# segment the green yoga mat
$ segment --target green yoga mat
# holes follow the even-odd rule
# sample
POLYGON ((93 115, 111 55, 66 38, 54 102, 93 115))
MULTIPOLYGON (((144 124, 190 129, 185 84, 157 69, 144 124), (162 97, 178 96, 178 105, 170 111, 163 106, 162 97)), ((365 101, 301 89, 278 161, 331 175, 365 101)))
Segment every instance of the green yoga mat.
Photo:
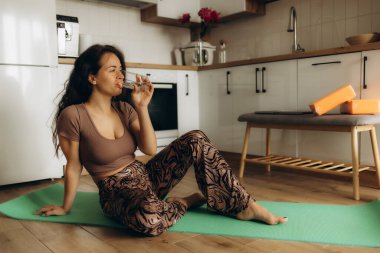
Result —
MULTIPOLYGON (((274 213, 289 217, 288 223, 273 226, 251 221, 242 221, 210 212, 204 207, 199 208, 188 211, 183 218, 170 228, 170 232, 181 232, 205 234, 260 238, 279 240, 285 240, 331 244, 358 246, 380 247, 380 199, 367 204, 351 206, 339 205, 306 204, 298 203, 272 202, 260 201, 259 203, 274 213)), ((0 212, 12 218, 30 220, 95 225, 119 228, 124 227, 103 215, 98 202, 98 193, 78 192, 74 205, 70 214, 63 216, 57 216, 45 217, 33 215, 33 211, 46 204, 62 204, 63 189, 62 185, 56 184, 0 204, 0 212)))

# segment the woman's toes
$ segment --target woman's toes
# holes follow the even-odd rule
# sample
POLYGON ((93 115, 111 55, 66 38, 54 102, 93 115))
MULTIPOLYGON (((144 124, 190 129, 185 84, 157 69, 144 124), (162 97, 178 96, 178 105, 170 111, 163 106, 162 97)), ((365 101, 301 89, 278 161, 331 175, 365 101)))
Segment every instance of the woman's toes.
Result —
POLYGON ((285 217, 275 216, 266 209, 255 202, 251 201, 246 209, 241 212, 236 216, 238 219, 245 220, 256 220, 261 221, 270 225, 273 225, 287 222, 289 220, 285 217))
POLYGON ((272 218, 271 216, 266 222, 265 220, 263 221, 270 225, 274 225, 284 223, 288 221, 288 218, 287 217, 283 217, 275 216, 271 214, 272 218))
POLYGON ((289 220, 288 219, 287 217, 279 217, 278 223, 285 223, 289 220))

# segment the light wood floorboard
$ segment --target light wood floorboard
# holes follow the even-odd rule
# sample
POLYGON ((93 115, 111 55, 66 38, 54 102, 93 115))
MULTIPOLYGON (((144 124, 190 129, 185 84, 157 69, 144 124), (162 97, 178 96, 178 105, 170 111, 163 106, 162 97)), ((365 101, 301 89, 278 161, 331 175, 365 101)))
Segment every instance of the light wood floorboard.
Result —
MULTIPOLYGON (((295 253, 302 252, 351 253, 355 252, 366 253, 379 252, 380 248, 348 247, 287 241, 281 241, 247 238, 219 236, 215 235, 211 236, 181 233, 166 233, 157 237, 139 237, 134 234, 124 230, 90 226, 15 220, 0 215, 0 253, 66 252, 70 253, 77 252, 163 252, 168 253, 173 252, 186 253, 190 252, 197 253, 205 252, 209 253, 218 252, 266 252, 270 253, 283 252, 295 253)), ((360 187, 361 201, 352 200, 352 182, 345 180, 340 180, 317 176, 315 174, 299 173, 275 168, 269 176, 263 166, 247 164, 245 176, 241 181, 248 191, 258 200, 298 202, 308 203, 341 204, 351 205, 370 202, 380 197, 380 190, 369 187, 360 187)), ((4 202, 29 192, 51 184, 50 180, 35 182, 0 187, 0 203, 4 202)), ((186 176, 173 190, 169 195, 184 196, 190 194, 198 190, 194 176, 194 172, 191 168, 186 176)), ((79 191, 98 191, 89 175, 81 176, 79 191)), ((223 153, 226 159, 237 174, 239 165, 239 154, 223 153)))

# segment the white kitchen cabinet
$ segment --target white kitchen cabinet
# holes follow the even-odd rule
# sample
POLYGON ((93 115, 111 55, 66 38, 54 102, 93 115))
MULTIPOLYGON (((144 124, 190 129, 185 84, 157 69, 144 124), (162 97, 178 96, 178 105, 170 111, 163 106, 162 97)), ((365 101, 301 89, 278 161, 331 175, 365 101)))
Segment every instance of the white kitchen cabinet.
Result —
POLYGON ((177 90, 178 112, 178 126, 179 136, 187 132, 195 129, 199 129, 199 101, 198 78, 198 73, 195 71, 190 71, 179 70, 177 73, 177 90))
MULTIPOLYGON (((298 110, 309 110, 309 104, 322 97, 334 91, 340 87, 347 84, 351 84, 356 92, 358 99, 360 96, 360 80, 361 58, 361 52, 353 53, 311 58, 303 59, 298 60, 298 110)), ((352 161, 351 146, 351 137, 346 133, 315 131, 298 131, 298 157, 312 157, 316 159, 350 162, 352 161)), ((328 113, 339 113, 339 107, 338 107, 328 113)))
POLYGON ((207 7, 215 10, 221 13, 222 16, 226 16, 240 12, 245 10, 246 8, 246 1, 244 0, 226 0, 222 1, 218 0, 201 0, 201 7, 207 7))
MULTIPOLYGON (((224 151, 230 151, 240 153, 242 148, 246 124, 238 121, 238 117, 242 114, 263 110, 297 110, 297 63, 295 59, 291 61, 287 61, 262 64, 241 66, 215 70, 203 71, 199 73, 200 91, 200 126, 214 142, 218 148, 224 151)), ((290 155, 296 155, 296 135, 295 131, 280 130, 273 130, 271 140, 272 151, 279 154, 290 155)), ((255 129, 251 133, 251 137, 248 153, 256 155, 265 155, 265 131, 262 129, 255 129)))
POLYGON ((224 1, 216 0, 201 0, 200 2, 200 6, 201 8, 206 7, 216 10, 216 11, 221 13, 221 18, 228 16, 235 15, 246 12, 253 12, 255 13, 260 11, 261 10, 255 8, 259 8, 259 3, 258 5, 257 1, 251 0, 222 0, 224 1))
POLYGON ((258 0, 180 0, 158 0, 156 5, 141 9, 141 20, 144 22, 148 22, 160 24, 187 27, 194 27, 201 22, 198 12, 202 7, 209 7, 221 13, 221 22, 231 21, 241 17, 250 16, 265 15, 265 2, 258 0), (179 17, 184 13, 190 13, 191 17, 191 25, 187 24, 183 24, 179 21, 179 17))
MULTIPOLYGON (((242 152, 242 148, 245 132, 246 122, 238 122, 238 118, 241 114, 248 113, 260 110, 260 99, 261 93, 256 93, 255 70, 254 66, 250 65, 235 67, 230 69, 230 82, 232 87, 230 96, 232 97, 232 151, 238 153, 242 152)), ((255 129, 251 133, 248 154, 263 155, 265 150, 262 145, 264 137, 264 131, 261 129, 255 129)))
POLYGON ((191 21, 194 22, 200 22, 200 19, 198 15, 198 12, 200 8, 200 0, 194 0, 188 1, 190 0, 158 0, 157 3, 157 16, 160 17, 168 18, 173 19, 179 19, 182 14, 185 13, 189 13, 191 16, 191 21))
MULTIPOLYGON (((233 101, 233 117, 234 121, 233 128, 233 148, 234 152, 241 152, 242 148, 246 125, 246 122, 238 122, 237 119, 240 114, 258 111, 271 111, 275 110, 288 111, 297 111, 297 60, 276 62, 239 67, 239 73, 232 78, 233 82, 234 91, 232 95, 233 101)), ((272 130, 271 135, 271 152, 278 154, 292 156, 296 156, 296 132, 287 130, 272 130)), ((260 128, 256 128, 251 131, 248 154, 261 155, 265 155, 266 135, 266 131, 260 128)))
MULTIPOLYGON (((380 99, 380 75, 379 71, 380 63, 380 50, 374 50, 372 51, 366 51, 362 52, 362 61, 361 84, 361 99, 380 99), (365 87, 364 83, 366 84, 366 89, 365 87)), ((369 134, 365 133, 361 133, 361 138, 360 153, 361 163, 368 165, 374 165, 373 156, 371 147, 371 143, 369 134)), ((380 142, 380 127, 379 124, 376 128, 378 143, 380 142)))
MULTIPOLYGON (((218 69, 216 70, 201 71, 199 74, 199 87, 200 121, 200 129, 206 133, 206 134, 218 149, 225 151, 232 151, 232 143, 233 139, 232 134, 232 126, 233 122, 232 113, 232 98, 230 94, 227 94, 227 81, 231 74, 230 69, 218 69)), ((228 88, 233 93, 233 87, 229 84, 228 88)))

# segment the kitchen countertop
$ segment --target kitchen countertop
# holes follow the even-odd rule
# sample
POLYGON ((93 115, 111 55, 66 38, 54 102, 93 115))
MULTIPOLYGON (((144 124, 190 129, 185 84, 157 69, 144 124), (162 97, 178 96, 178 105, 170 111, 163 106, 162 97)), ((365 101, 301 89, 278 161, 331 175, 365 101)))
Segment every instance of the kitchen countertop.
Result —
MULTIPOLYGON (((191 70, 196 71, 200 68, 196 66, 186 66, 170 65, 160 64, 140 63, 126 62, 127 69, 128 68, 139 68, 154 69, 158 69, 177 70, 191 70)), ((71 58, 59 57, 58 59, 58 63, 61 64, 74 64, 76 58, 71 58)))
MULTIPOLYGON (((142 68, 157 69, 180 70, 190 70, 197 71, 217 69, 231 67, 254 64, 280 61, 306 58, 340 54, 373 50, 380 49, 380 42, 371 43, 362 45, 350 46, 318 50, 287 54, 265 57, 243 60, 236 61, 199 67, 195 66, 188 66, 168 65, 160 64, 138 63, 126 62, 127 68, 142 68)), ((75 58, 65 58, 59 57, 59 64, 74 64, 75 58)))

